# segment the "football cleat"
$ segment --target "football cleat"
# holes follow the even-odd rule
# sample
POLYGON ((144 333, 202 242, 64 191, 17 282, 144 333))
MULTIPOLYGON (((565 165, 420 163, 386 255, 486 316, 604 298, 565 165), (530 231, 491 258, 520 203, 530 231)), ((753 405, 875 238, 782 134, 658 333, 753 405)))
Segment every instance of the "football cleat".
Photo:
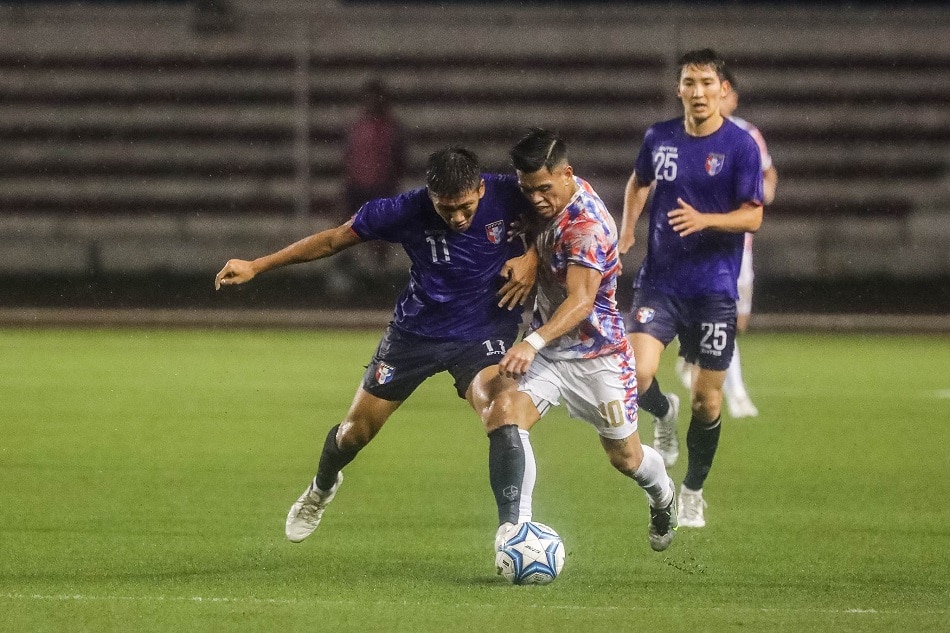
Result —
POLYGON ((678 524, 680 527, 701 528, 705 526, 704 511, 707 505, 703 498, 702 490, 694 491, 681 486, 679 500, 678 524))
POLYGON ((730 397, 727 393, 726 400, 731 417, 736 418, 757 417, 759 413, 757 409, 747 394, 730 397))
POLYGON ((679 453, 679 444, 677 434, 677 422, 680 400, 676 394, 671 393, 666 396, 669 402, 669 409, 666 415, 661 418, 654 418, 654 439, 653 446, 662 456, 667 467, 671 467, 676 463, 679 453))
POLYGON ((678 524, 675 485, 670 478, 669 483, 673 496, 669 504, 662 508, 650 507, 649 541, 651 548, 655 551, 663 551, 669 547, 673 540, 678 524))
POLYGON ((509 529, 515 525, 510 522, 503 522, 496 531, 494 542, 495 560, 496 571, 500 576, 503 571, 503 558, 501 551, 505 541, 505 536, 509 529))
POLYGON ((286 537, 293 542, 301 542, 314 532, 319 525, 327 505, 331 502, 343 480, 343 473, 339 472, 335 483, 329 491, 322 491, 316 487, 313 481, 310 485, 292 506, 287 516, 285 527, 286 537))

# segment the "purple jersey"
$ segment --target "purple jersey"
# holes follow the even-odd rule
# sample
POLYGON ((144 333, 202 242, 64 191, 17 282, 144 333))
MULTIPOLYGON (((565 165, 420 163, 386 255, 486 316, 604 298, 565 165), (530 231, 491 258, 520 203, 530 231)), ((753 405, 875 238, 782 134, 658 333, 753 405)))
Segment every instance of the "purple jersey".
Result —
POLYGON ((364 204, 354 216, 352 228, 363 241, 377 239, 401 244, 411 261, 410 280, 396 304, 393 324, 402 330, 432 339, 470 341, 488 337, 502 325, 518 326, 522 311, 498 307, 499 298, 496 293, 504 283, 499 274, 507 259, 523 254, 523 246, 519 240, 507 242, 507 232, 512 222, 530 208, 520 191, 515 177, 484 174, 485 191, 468 230, 463 233, 453 232, 437 214, 425 188, 417 189, 395 197, 373 200, 364 204))
POLYGON ((745 202, 763 203, 763 184, 760 151, 751 135, 726 118, 718 131, 702 138, 686 135, 683 117, 653 125, 647 132, 634 168, 638 181, 644 184, 657 181, 649 206, 649 240, 647 256, 638 275, 636 285, 680 297, 692 297, 715 294, 724 294, 734 299, 738 298, 736 283, 743 249, 744 234, 706 230, 684 237, 679 236, 668 223, 667 213, 679 206, 676 198, 681 198, 702 213, 727 213, 737 209, 745 202))
POLYGON ((592 313, 573 330, 550 342, 540 353, 550 359, 591 358, 627 350, 625 328, 616 303, 617 278, 620 270, 618 251, 618 233, 613 219, 598 196, 586 181, 575 177, 578 189, 570 202, 562 212, 548 223, 537 237, 540 264, 535 310, 531 329, 535 330, 548 321, 567 296, 566 283, 568 265, 574 264, 594 269, 602 274, 592 313))

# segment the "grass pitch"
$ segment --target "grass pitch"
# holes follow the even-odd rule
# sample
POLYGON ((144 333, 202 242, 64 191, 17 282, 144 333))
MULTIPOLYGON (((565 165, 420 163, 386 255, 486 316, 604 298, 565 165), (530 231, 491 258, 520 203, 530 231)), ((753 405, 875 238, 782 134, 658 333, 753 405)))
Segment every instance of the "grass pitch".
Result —
MULTIPOLYGON (((487 480, 487 443, 476 419, 443 375, 422 386, 347 470, 347 479, 315 536, 296 546, 283 537, 284 514, 313 474, 325 432, 343 416, 380 333, 116 330, 1 330, 0 352, 0 631, 479 631, 914 631, 948 631, 950 616, 950 337, 749 334, 740 341, 748 384, 762 415, 755 420, 726 420, 719 454, 706 488, 708 528, 680 531, 671 549, 659 555, 648 547, 646 501, 635 485, 609 468, 592 429, 556 409, 532 433, 539 466, 534 516, 561 532, 569 553, 562 577, 547 587, 511 587, 493 573, 491 549, 496 514, 487 480)), ((660 375, 664 387, 684 393, 668 369, 660 375)), ((645 441, 651 436, 648 414, 640 422, 645 441)), ((685 466, 683 457, 672 473, 679 483, 685 466)))

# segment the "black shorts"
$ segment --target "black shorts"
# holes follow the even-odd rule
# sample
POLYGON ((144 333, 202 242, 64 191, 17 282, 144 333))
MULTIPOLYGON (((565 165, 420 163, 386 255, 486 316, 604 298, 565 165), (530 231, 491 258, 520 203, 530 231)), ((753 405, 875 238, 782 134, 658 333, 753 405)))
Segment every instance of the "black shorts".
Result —
POLYGON ((398 329, 391 325, 387 329, 363 377, 362 388, 374 396, 389 401, 404 401, 426 379, 442 371, 447 371, 453 376, 458 396, 464 399, 466 391, 474 378, 483 368, 498 364, 513 344, 518 332, 517 326, 506 326, 498 329, 491 337, 476 341, 442 341, 418 336, 398 329))
POLYGON ((698 364, 701 368, 716 371, 725 371, 731 363, 735 345, 737 312, 736 300, 726 295, 711 295, 689 298, 683 298, 637 288, 631 310, 625 321, 629 333, 645 333, 668 345, 674 337, 679 336, 682 355, 688 362, 698 364))

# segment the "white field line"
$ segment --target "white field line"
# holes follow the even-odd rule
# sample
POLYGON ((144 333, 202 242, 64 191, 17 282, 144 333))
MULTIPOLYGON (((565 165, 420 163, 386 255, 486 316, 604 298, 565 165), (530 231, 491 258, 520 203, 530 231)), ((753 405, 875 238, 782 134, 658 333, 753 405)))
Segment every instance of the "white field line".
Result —
MULTIPOLYGON (((154 595, 132 596, 72 594, 42 594, 2 593, 0 600, 20 601, 131 602, 163 602, 186 603, 282 605, 315 605, 363 608, 374 606, 390 608, 397 606, 430 607, 445 606, 437 603, 394 601, 301 600, 276 598, 241 597, 177 596, 154 595)), ((856 608, 844 609, 776 608, 729 607, 691 608, 680 605, 672 605, 663 608, 675 611, 719 612, 792 613, 809 613, 839 615, 941 615, 950 613, 950 609, 921 610, 917 609, 889 610, 856 608)), ((601 611, 633 610, 654 611, 657 607, 626 605, 622 606, 604 605, 600 606, 523 604, 520 608, 525 608, 596 612, 601 611)), ((453 608, 482 609, 497 609, 497 605, 489 603, 478 604, 468 603, 456 603, 453 608)))

